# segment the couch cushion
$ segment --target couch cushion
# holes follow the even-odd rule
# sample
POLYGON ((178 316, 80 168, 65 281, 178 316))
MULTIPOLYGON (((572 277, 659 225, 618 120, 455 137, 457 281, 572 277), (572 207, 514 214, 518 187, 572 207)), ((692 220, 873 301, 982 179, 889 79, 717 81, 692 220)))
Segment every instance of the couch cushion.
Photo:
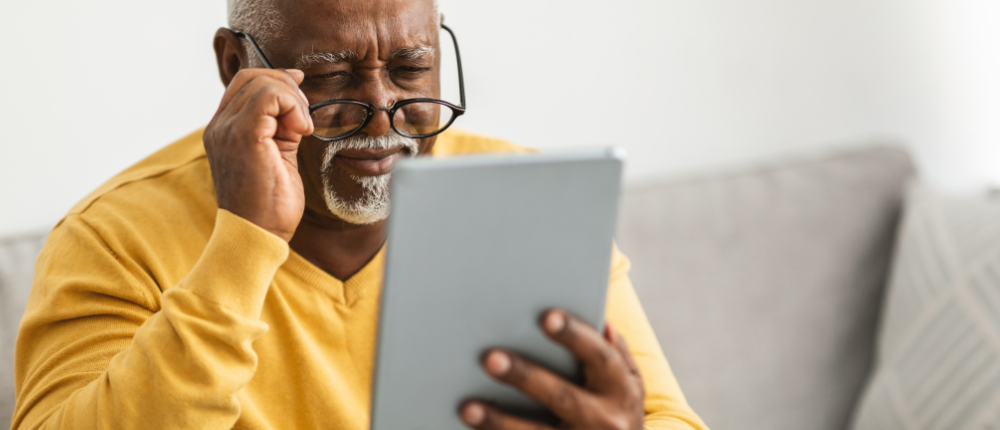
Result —
POLYGON ((843 429, 870 366, 878 310, 905 185, 915 171, 905 151, 884 147, 875 147, 708 178, 633 188, 624 195, 618 240, 621 248, 633 261, 632 279, 667 356, 693 408, 712 429, 768 430, 843 429))
POLYGON ((924 187, 915 187, 910 193, 879 334, 876 370, 860 406, 853 428, 857 430, 1000 429, 1000 277, 1000 198, 986 195, 964 196, 942 194, 924 187))
POLYGON ((8 426, 12 419, 15 399, 14 384, 14 343, 30 290, 35 261, 44 243, 45 234, 35 234, 0 240, 0 427, 8 426))

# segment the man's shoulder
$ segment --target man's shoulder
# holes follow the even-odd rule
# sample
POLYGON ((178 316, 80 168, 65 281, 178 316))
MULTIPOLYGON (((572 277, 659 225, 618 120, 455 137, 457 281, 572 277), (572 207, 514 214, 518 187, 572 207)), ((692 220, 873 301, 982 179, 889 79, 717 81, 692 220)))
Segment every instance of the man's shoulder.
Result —
MULTIPOLYGON (((143 255, 149 244, 157 243, 160 250, 174 254, 182 253, 170 246, 191 246, 180 242, 196 245, 210 236, 216 213, 215 192, 202 141, 203 130, 199 130, 163 148, 116 175, 74 206, 63 220, 56 225, 54 233, 64 228, 70 219, 90 230, 114 252, 121 257, 129 256, 135 259, 155 260, 158 256, 143 255)), ((74 242, 54 243, 51 239, 45 247, 73 246, 74 242)), ((49 237, 63 237, 58 234, 49 237)))
MULTIPOLYGON (((82 216, 93 223, 101 218, 125 216, 134 220, 153 218, 148 221, 158 222, 171 219, 176 223, 178 219, 192 216, 213 218, 215 213, 215 194, 202 140, 204 129, 200 129, 163 148, 113 177, 75 205, 69 212, 68 216, 82 216)), ((439 135, 431 154, 438 156, 467 155, 493 153, 521 153, 535 151, 506 141, 452 128, 439 135)))
POLYGON ((155 285, 174 285, 196 261, 211 234, 216 215, 215 192, 202 141, 202 131, 197 131, 163 148, 116 175, 78 203, 54 228, 47 241, 36 274, 36 282, 56 282, 66 273, 84 262, 91 270, 100 271, 108 276, 124 276, 122 269, 131 274, 133 281, 155 289, 155 285))
POLYGON ((495 153, 514 153, 535 152, 535 150, 517 145, 510 142, 477 134, 462 130, 451 128, 438 136, 437 141, 432 151, 432 155, 439 156, 465 155, 495 153))
POLYGON ((98 201, 117 194, 127 194, 132 195, 136 193, 151 200, 156 200, 159 196, 145 192, 142 188, 146 185, 156 188, 154 182, 161 178, 168 180, 167 176, 180 170, 189 170, 193 167, 197 168, 199 164, 207 165, 202 137, 204 129, 200 129, 165 147, 121 172, 103 184, 78 203, 70 210, 69 215, 76 215, 86 212, 98 201))

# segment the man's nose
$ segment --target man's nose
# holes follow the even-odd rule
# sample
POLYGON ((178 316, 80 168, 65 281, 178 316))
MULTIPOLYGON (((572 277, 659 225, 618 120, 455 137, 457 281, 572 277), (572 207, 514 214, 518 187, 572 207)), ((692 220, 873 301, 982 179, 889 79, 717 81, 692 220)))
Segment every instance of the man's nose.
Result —
POLYGON ((392 102, 388 101, 389 102, 375 103, 381 109, 375 109, 370 120, 369 121, 362 131, 373 137, 378 137, 387 134, 391 127, 391 122, 390 113, 387 108, 391 106, 392 102))
POLYGON ((362 131, 373 137, 377 137, 385 135, 391 128, 390 108, 396 100, 381 79, 375 79, 368 86, 368 90, 361 94, 360 100, 372 103, 380 108, 374 110, 372 117, 362 131))

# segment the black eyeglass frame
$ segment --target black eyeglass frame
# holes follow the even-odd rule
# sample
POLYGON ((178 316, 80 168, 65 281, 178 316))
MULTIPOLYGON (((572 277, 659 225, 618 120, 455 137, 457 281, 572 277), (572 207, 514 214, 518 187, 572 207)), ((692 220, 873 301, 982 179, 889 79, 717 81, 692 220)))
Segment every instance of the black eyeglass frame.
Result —
MULTIPOLYGON (((362 124, 352 131, 345 135, 331 138, 312 134, 313 137, 326 142, 331 142, 346 139, 356 134, 367 126, 376 111, 384 111, 388 113, 391 126, 396 133, 409 138, 419 139, 431 137, 441 133, 448 129, 458 117, 462 116, 466 111, 466 104, 462 63, 456 36, 450 28, 442 23, 440 27, 448 32, 453 42, 458 70, 458 75, 460 95, 460 107, 444 100, 429 98, 418 98, 401 100, 388 107, 381 107, 371 103, 348 99, 330 100, 314 104, 309 107, 310 115, 320 108, 335 104, 353 104, 366 108, 366 117, 362 124), (449 121, 445 126, 433 133, 420 135, 412 135, 401 131, 397 128, 393 119, 400 108, 410 104, 428 102, 438 104, 451 109, 453 113, 449 121)), ((237 37, 248 40, 251 46, 267 69, 274 69, 274 68, 252 36, 243 32, 231 30, 237 37)))

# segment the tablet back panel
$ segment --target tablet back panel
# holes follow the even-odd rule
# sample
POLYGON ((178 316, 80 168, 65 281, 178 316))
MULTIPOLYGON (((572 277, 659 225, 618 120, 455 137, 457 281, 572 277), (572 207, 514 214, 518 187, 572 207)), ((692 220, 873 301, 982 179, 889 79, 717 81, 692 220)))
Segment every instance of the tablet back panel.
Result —
POLYGON ((399 163, 392 180, 393 213, 389 221, 386 275, 382 298, 373 398, 372 430, 465 430, 457 412, 462 401, 471 398, 490 400, 519 412, 538 412, 541 407, 518 392, 494 382, 480 368, 481 355, 491 346, 512 349, 572 379, 578 374, 574 357, 549 341, 539 329, 539 317, 550 307, 564 308, 596 327, 602 327, 622 169, 622 155, 613 149, 574 154, 464 157, 441 160, 419 159, 399 163))

